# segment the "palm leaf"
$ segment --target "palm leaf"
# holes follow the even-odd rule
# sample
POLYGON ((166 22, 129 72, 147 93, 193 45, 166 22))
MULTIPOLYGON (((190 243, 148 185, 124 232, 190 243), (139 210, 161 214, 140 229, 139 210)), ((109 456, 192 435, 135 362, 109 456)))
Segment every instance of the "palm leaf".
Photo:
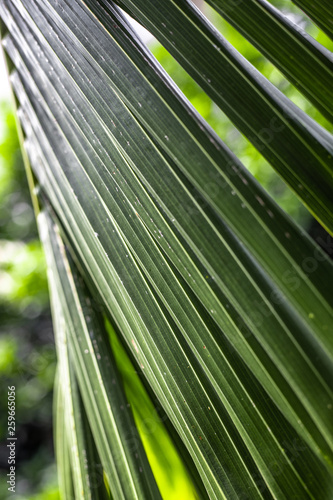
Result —
POLYGON ((138 428, 153 471, 160 489, 163 493, 164 498, 178 500, 179 496, 189 499, 195 498, 208 499, 207 493, 198 474, 192 459, 160 404, 154 393, 141 372, 136 370, 136 361, 133 357, 131 352, 123 346, 114 329, 106 319, 106 324, 118 368, 124 383, 125 392, 132 408, 136 424, 138 428))
POLYGON ((63 394, 59 386, 59 375, 57 371, 55 386, 54 397, 54 437, 57 466, 58 480, 59 488, 65 498, 70 500, 70 499, 74 498, 74 493, 73 480, 71 468, 69 451, 65 425, 66 414, 63 394))
POLYGON ((333 38, 333 21, 332 6, 329 0, 320 0, 317 2, 313 2, 309 0, 293 0, 293 2, 301 8, 332 40, 333 38))
POLYGON ((89 442, 89 433, 85 432, 86 423, 82 414, 81 403, 75 377, 77 377, 95 442, 108 478, 112 496, 116 498, 159 498, 159 493, 148 462, 142 447, 112 354, 105 331, 94 309, 94 304, 86 293, 72 264, 67 260, 64 247, 49 216, 42 212, 38 217, 40 233, 48 258, 49 278, 56 330, 56 340, 58 348, 62 379, 62 388, 64 395, 70 448, 72 452, 72 467, 75 471, 75 494, 77 498, 102 498, 102 490, 91 489, 92 482, 86 472, 97 464, 94 459, 97 453, 87 454, 93 447, 89 442), (72 354, 75 369, 74 373, 69 350, 72 354))
MULTIPOLYGON (((84 417, 76 380, 70 360, 68 348, 68 341, 66 333, 66 325, 60 304, 57 303, 57 296, 53 295, 52 300, 56 342, 59 362, 56 384, 57 384, 56 396, 57 418, 61 427, 57 431, 57 440, 63 439, 64 443, 59 443, 59 454, 62 453, 62 457, 58 455, 58 463, 63 457, 63 462, 60 467, 59 482, 65 493, 66 498, 81 498, 85 499, 102 498, 102 492, 95 489, 90 478, 91 474, 91 468, 95 463, 95 455, 89 455, 91 437, 90 431, 84 424, 84 417), (73 476, 73 492, 71 492, 70 477, 73 476), (65 453, 69 453, 69 464, 65 453)), ((52 293, 53 276, 50 272, 49 281, 52 293)))
MULTIPOLYGON (((55 337, 58 354, 59 363, 56 381, 56 389, 55 393, 57 414, 56 419, 61 427, 56 430, 56 443, 58 443, 57 458, 59 465, 59 476, 60 490, 64 492, 64 498, 80 498, 89 500, 109 498, 102 475, 98 476, 97 472, 100 461, 81 398, 68 347, 69 340, 63 312, 60 302, 56 294, 58 289, 54 285, 52 272, 50 272, 49 281, 52 295, 53 321, 55 328, 55 337), (69 463, 66 455, 69 451, 69 463), (74 485, 70 484, 73 477, 74 485)), ((45 232, 42 222, 40 222, 41 233, 45 232)), ((52 264, 48 270, 52 270, 52 264)))
MULTIPOLYGON (((309 278, 299 264, 308 257, 312 257, 317 248, 303 237, 301 242, 304 249, 301 254, 295 243, 301 234, 289 223, 284 222, 281 230, 280 213, 230 152, 222 148, 214 134, 207 137, 193 120, 189 120, 187 114, 182 116, 184 125, 180 126, 174 114, 180 115, 183 107, 177 106, 171 116, 167 109, 163 108, 163 123, 156 117, 153 139, 163 141, 163 147, 168 151, 172 146, 172 158, 161 159, 161 148, 149 141, 142 152, 142 136, 141 127, 133 120, 132 112, 121 104, 118 113, 126 117, 126 132, 119 119, 115 121, 115 112, 106 101, 114 102, 114 93, 103 84, 99 90, 94 89, 78 67, 80 87, 89 100, 90 106, 99 111, 102 119, 101 126, 113 131, 116 135, 116 150, 123 147, 131 160, 134 169, 139 158, 145 157, 146 171, 137 170, 137 175, 144 176, 149 171, 148 189, 161 198, 166 189, 173 190, 175 183, 168 179, 161 185, 159 173, 154 175, 149 165, 166 165, 177 173, 179 168, 195 186, 204 199, 198 201, 202 205, 210 204, 250 248, 265 268, 279 285, 290 301, 294 301, 296 307, 307 297, 302 288, 289 286, 291 280, 301 284, 309 278), (179 149, 176 137, 186 133, 188 145, 183 151, 179 149), (174 141, 165 139, 166 126, 174 133, 174 141), (293 259, 277 244, 275 240, 283 241, 293 259), (205 148, 198 147, 198 141, 205 140, 205 148), (134 140, 129 148, 129 130, 134 140), (97 95, 110 95, 102 101, 97 95), (207 176, 208 182, 202 183, 202 175, 207 176), (225 165, 223 171, 217 167, 221 164, 225 165), (276 222, 275 226, 271 224, 272 217, 276 222), (195 140, 190 138, 195 131, 195 140), (168 117, 169 124, 164 124, 168 117)), ((325 280, 328 271, 324 256, 319 256, 317 260, 323 262, 310 277, 311 281, 315 280, 315 287, 320 287, 322 294, 327 296, 325 280)), ((72 115, 73 104, 80 105, 75 95, 63 96, 61 84, 52 78, 52 100, 60 92, 60 100, 72 115)), ((38 59, 34 55, 41 50, 40 45, 30 36, 29 43, 35 48, 30 53, 27 70, 32 75, 38 59)), ((107 134, 97 140, 106 145, 104 149, 99 148, 96 138, 90 141, 97 152, 103 155, 102 161, 109 163, 107 149, 108 139, 107 134)), ((317 333, 322 336, 325 317, 330 320, 317 298, 316 311, 320 308, 322 320, 317 333)), ((77 121, 80 127, 87 126, 86 116, 87 112, 79 107, 78 111, 83 113, 83 117, 75 115, 69 119, 77 121)), ((184 203, 185 208, 178 218, 189 217, 189 212, 197 210, 184 203)), ((314 306, 313 293, 306 307, 306 319, 314 306)), ((73 46, 74 56, 83 63, 83 56, 73 46)), ((174 198, 166 208, 175 210, 178 201, 174 198)), ((67 62, 68 72, 72 71, 72 64, 77 60, 69 58, 67 62)), ((132 86, 133 97, 138 98, 136 86, 132 86)), ((19 31, 14 36, 24 44, 24 39, 20 37, 19 31)), ((115 161, 125 161, 120 153, 115 161)), ((94 122, 100 122, 99 116, 93 116, 94 122)), ((323 342, 331 341, 325 333, 323 342)), ((146 109, 145 115, 151 115, 151 109, 146 109)), ((110 46, 110 52, 116 50, 117 46, 110 46)), ((142 108, 135 102, 140 114, 142 108)), ((108 70, 112 75, 116 68, 108 70)), ((88 25, 86 29, 91 31, 92 27, 88 25)), ((143 86, 146 78, 140 80, 143 86)), ((97 52, 101 55, 101 46, 97 52)), ((108 57, 106 52, 104 56, 104 60, 108 57)), ((116 96, 119 103, 123 102, 116 96)), ((47 58, 52 54, 47 52, 47 58)), ((129 57, 125 57, 125 64, 129 57)))
MULTIPOLYGON (((238 53, 232 47, 207 21, 191 3, 180 0, 164 0, 163 7, 153 0, 143 1, 123 0, 119 3, 132 15, 145 25, 200 85, 241 131, 254 145, 293 189, 313 213, 332 232, 333 226, 329 213, 333 208, 325 202, 331 202, 332 182, 332 155, 333 145, 331 137, 295 105, 280 92, 238 53), (324 186, 327 186, 327 198, 324 194, 324 186)), ((330 98, 333 63, 330 55, 303 40, 295 55, 302 49, 307 52, 311 46, 311 54, 321 66, 319 74, 326 73, 326 77, 320 79, 321 85, 316 84, 313 76, 314 66, 308 53, 306 58, 307 74, 311 67, 311 73, 308 77, 316 87, 316 95, 328 95, 327 108, 332 112, 332 95, 330 98)), ((306 83, 306 74, 304 70, 297 72, 297 65, 293 65, 293 79, 306 83)), ((103 2, 114 17, 114 21, 118 23, 116 12, 107 0, 103 2)), ((97 16, 102 16, 96 2, 87 2, 97 16)), ((279 52, 279 61, 284 61, 276 39, 274 39, 275 46, 279 52)), ((286 50, 290 51, 290 46, 285 39, 286 50)), ((243 13, 245 8, 239 7, 243 13)), ((267 39, 265 30, 263 36, 267 39)))
MULTIPOLYGON (((2 42, 14 66, 11 81, 20 106, 19 116, 26 135, 26 149, 43 194, 53 207, 61 230, 88 286, 109 316, 170 422, 170 434, 180 437, 197 470, 210 498, 330 498, 332 493, 333 439, 331 422, 333 341, 329 331, 332 320, 330 280, 332 276, 332 262, 272 201, 229 150, 195 112, 132 31, 120 10, 108 2, 106 10, 100 2, 58 2, 15 0, 1 4, 1 16, 10 30, 2 42)), ((331 136, 290 103, 234 53, 188 3, 165 1, 166 13, 162 7, 149 9, 149 29, 159 35, 160 11, 167 15, 174 30, 163 38, 163 44, 178 56, 207 90, 228 101, 240 129, 259 134, 266 121, 254 112, 257 105, 270 120, 288 111, 284 132, 264 147, 279 159, 276 167, 296 189, 301 179, 307 204, 328 226, 332 220, 330 158, 331 136), (227 82, 223 92, 216 77, 209 82, 203 74, 237 63, 238 95, 227 82), (186 41, 201 42, 201 57, 186 41), (210 57, 216 41, 220 44, 217 59, 210 57), (246 106, 236 101, 250 91, 246 106)), ((120 426, 121 419, 116 402, 105 408, 93 396, 108 387, 107 362, 98 362, 98 352, 91 348, 80 279, 72 263, 57 269, 60 259, 52 258, 52 268, 57 270, 56 287, 68 328, 76 376, 98 452, 116 498, 150 498, 156 486, 147 466, 143 484, 134 464, 129 467, 123 462, 116 472, 109 462, 116 439, 102 439, 111 420, 120 426)), ((140 20, 146 4, 128 2, 128 10, 140 20)), ((53 236, 46 253, 60 252, 59 239, 53 236)), ((103 345, 109 360, 113 359, 106 336, 103 345)))
POLYGON ((209 0, 209 4, 275 65, 297 89, 301 92, 319 109, 328 120, 333 121, 332 106, 333 96, 331 83, 332 79, 333 67, 331 52, 327 50, 299 27, 295 25, 277 9, 265 0, 252 0, 237 3, 233 0, 209 0))

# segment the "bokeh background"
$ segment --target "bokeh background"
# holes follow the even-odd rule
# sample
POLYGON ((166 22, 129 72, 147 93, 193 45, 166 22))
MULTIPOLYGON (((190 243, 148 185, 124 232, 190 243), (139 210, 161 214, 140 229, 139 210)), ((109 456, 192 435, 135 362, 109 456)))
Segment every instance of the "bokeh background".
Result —
MULTIPOLYGON (((2 395, 0 402, 0 466, 1 472, 0 499, 9 498, 5 476, 8 471, 8 452, 4 440, 7 436, 7 386, 15 385, 17 398, 17 466, 16 499, 47 499, 54 500, 59 498, 54 460, 52 418, 52 391, 56 362, 46 276, 44 255, 40 245, 18 140, 5 67, 1 60, 0 73, 0 309, 0 372, 2 395)), ((323 236, 321 228, 293 194, 262 157, 232 125, 227 118, 156 40, 141 29, 140 34, 155 56, 198 111, 286 212, 300 224, 314 237, 323 236)), ((202 2, 196 1, 198 5, 228 40, 258 69, 287 96, 331 132, 332 127, 267 60, 230 26, 202 2)), ((165 485, 168 498, 179 499, 182 470, 178 466, 178 476, 171 476, 170 465, 177 463, 176 455, 166 439, 153 406, 145 403, 149 418, 141 418, 141 431, 145 439, 152 462, 165 485), (157 443, 163 443, 163 456, 158 448, 157 443)), ((292 20, 301 26, 328 49, 333 51, 333 43, 315 27, 305 15, 288 0, 271 1, 292 20)), ((128 396, 139 401, 138 408, 143 408, 144 393, 129 390, 128 396)), ((135 415, 139 423, 141 415, 135 415)))

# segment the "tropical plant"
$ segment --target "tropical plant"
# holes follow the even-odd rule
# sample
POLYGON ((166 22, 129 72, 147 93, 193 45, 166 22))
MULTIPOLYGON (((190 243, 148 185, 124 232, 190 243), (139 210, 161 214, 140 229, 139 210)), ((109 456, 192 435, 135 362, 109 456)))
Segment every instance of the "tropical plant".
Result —
MULTIPOLYGON (((47 262, 58 357, 55 404, 56 444, 60 488, 64 498, 167 499, 151 450, 171 445, 188 476, 177 498, 246 499, 331 499, 333 494, 332 361, 333 354, 331 238, 326 239, 326 254, 275 203, 188 102, 133 31, 119 6, 146 27, 170 52, 280 174, 319 221, 333 231, 332 135, 293 103, 247 62, 222 36, 189 0, 2 0, 2 42, 7 58, 26 155, 26 168, 47 262), (145 408, 153 403, 163 420, 160 433, 144 437, 145 408)), ((209 4, 230 22, 296 86, 328 120, 332 120, 332 55, 264 0, 208 0, 209 4)), ((327 0, 314 2, 296 1, 329 36, 332 31, 333 13, 327 0)))

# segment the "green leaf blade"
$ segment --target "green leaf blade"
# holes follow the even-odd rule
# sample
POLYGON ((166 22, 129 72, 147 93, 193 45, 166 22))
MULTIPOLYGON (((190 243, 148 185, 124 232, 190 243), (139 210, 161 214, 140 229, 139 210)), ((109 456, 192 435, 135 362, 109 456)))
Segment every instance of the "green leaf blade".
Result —
MULTIPOLYGON (((121 6, 148 29, 156 37, 250 141, 271 164, 296 193, 313 214, 332 232, 333 225, 330 215, 330 193, 332 189, 332 136, 322 129, 279 91, 239 54, 233 48, 210 24, 199 11, 188 3, 173 1, 164 2, 163 7, 157 6, 153 2, 125 0, 120 2, 121 6), (324 209, 323 195, 329 203, 324 209), (324 196, 325 185, 328 190, 324 196)), ((92 2, 89 6, 97 12, 97 6, 92 2)), ((105 1, 108 10, 112 11, 109 1, 105 1)))
MULTIPOLYGON (((50 281, 52 296, 59 294, 59 298, 61 315, 68 329, 68 337, 65 344, 62 338, 57 339, 60 352, 60 363, 66 362, 64 351, 69 343, 73 358, 82 396, 96 444, 105 470, 107 474, 112 495, 118 498, 159 498, 159 493, 143 450, 123 392, 121 381, 115 367, 109 344, 106 339, 106 334, 102 326, 95 317, 93 306, 81 288, 80 280, 66 258, 65 250, 50 218, 45 212, 38 216, 41 238, 47 251, 48 263, 52 278, 50 281)), ((76 435, 77 443, 73 446, 74 460, 77 464, 74 477, 81 480, 76 489, 77 497, 94 498, 89 493, 89 485, 86 475, 82 485, 82 466, 84 462, 84 450, 91 449, 90 445, 83 445, 84 435, 79 416, 79 407, 75 406, 74 411, 67 411, 67 417, 73 415, 74 420, 71 425, 72 437, 76 435)), ((75 389, 75 381, 68 379, 74 375, 67 357, 68 388, 67 394, 75 389)), ((79 404, 78 394, 74 394, 71 405, 79 404)))
POLYGON ((312 2, 308 0, 292 0, 295 4, 303 10, 333 41, 333 23, 332 6, 329 0, 321 0, 317 2, 312 2))
POLYGON ((222 1, 218 0, 209 0, 208 3, 235 28, 244 36, 284 74, 288 80, 314 104, 328 120, 333 121, 333 113, 332 106, 333 98, 331 81, 333 69, 332 54, 289 20, 266 0, 252 0, 235 4, 233 0, 222 1))

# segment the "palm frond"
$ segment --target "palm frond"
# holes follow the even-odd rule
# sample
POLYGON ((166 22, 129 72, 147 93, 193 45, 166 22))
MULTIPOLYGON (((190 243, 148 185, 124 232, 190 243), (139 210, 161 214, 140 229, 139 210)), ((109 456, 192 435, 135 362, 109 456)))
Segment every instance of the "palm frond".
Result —
MULTIPOLYGON (((140 373, 148 393, 155 396, 168 419, 167 429, 174 444, 184 446, 184 463, 199 474, 198 495, 219 499, 308 498, 329 500, 333 489, 332 367, 332 260, 282 211, 191 106, 135 34, 119 8, 112 2, 94 0, 4 0, 0 8, 1 16, 8 29, 2 43, 12 63, 11 82, 20 107, 19 115, 25 134, 25 147, 40 189, 41 205, 52 206, 52 217, 46 208, 38 218, 49 266, 56 329, 68 342, 60 358, 59 373, 64 373, 65 389, 58 388, 57 433, 67 432, 68 441, 57 436, 58 456, 65 458, 59 474, 63 492, 92 497, 79 450, 90 449, 92 457, 99 455, 113 498, 159 498, 159 492, 131 412, 124 411, 128 402, 97 304, 105 311, 140 373), (126 432, 130 428, 138 447, 139 461, 132 455, 126 432), (63 416, 69 415, 69 424, 64 425, 63 416)), ((162 2, 122 0, 119 4, 148 28, 258 148, 323 223, 332 229, 332 136, 270 84, 220 36, 190 2, 171 0, 162 2)), ((328 87, 332 69, 328 53, 299 32, 265 3, 250 1, 243 10, 228 11, 229 20, 282 69, 294 84, 301 74, 302 90, 329 117, 329 92, 324 96, 320 89, 328 87), (294 65, 256 30, 258 8, 260 22, 273 26, 277 38, 285 31, 299 61, 294 65), (312 80, 304 68, 312 62, 318 69, 317 79, 312 80)), ((228 3, 211 2, 224 16, 228 3)))

